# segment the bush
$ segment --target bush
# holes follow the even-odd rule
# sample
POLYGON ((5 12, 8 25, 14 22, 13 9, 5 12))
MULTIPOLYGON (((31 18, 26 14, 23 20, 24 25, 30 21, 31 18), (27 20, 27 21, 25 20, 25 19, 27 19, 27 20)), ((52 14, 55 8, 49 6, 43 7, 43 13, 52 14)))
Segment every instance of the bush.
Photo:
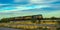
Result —
POLYGON ((0 23, 5 22, 3 23, 10 22, 8 19, 2 19, 1 18, 0 23))

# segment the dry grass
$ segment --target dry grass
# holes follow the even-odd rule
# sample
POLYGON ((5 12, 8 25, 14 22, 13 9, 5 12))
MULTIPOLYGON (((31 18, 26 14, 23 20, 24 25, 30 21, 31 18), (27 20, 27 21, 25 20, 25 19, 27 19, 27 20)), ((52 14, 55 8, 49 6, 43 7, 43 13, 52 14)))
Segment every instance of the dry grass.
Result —
MULTIPOLYGON (((16 21, 16 22, 12 22, 12 21, 8 23, 0 23, 0 27, 19 28, 20 29, 21 28, 21 29, 35 29, 39 27, 35 25, 34 26, 32 26, 30 24, 36 24, 36 23, 33 23, 31 21, 16 21), (26 24, 27 24, 27 25, 26 24)), ((48 23, 46 22, 46 24, 49 24, 50 23, 51 24, 50 22, 48 23)), ((41 22, 41 24, 45 24, 41 22)), ((56 24, 58 24, 56 23, 56 24)), ((52 24, 53 24, 53 23, 52 24)))
POLYGON ((9 23, 0 23, 0 27, 10 27, 10 28, 23 28, 23 29, 34 29, 34 28, 37 28, 37 26, 30 26, 29 24, 36 24, 31 22, 31 21, 23 21, 21 22, 21 21, 16 21, 16 22, 9 22, 9 23), (26 25, 26 24, 28 24, 26 25), (25 25, 24 25, 25 24, 25 25), (27 25, 28 25, 28 26, 27 25))

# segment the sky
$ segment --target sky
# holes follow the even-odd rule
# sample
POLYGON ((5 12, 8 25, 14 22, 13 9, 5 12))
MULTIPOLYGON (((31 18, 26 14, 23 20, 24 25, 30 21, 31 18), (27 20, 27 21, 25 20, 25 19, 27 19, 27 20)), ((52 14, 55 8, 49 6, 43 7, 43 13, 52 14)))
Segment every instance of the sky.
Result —
POLYGON ((45 16, 46 18, 53 17, 60 17, 60 0, 0 0, 0 19, 3 18, 18 17, 19 16, 25 16, 29 15, 27 16, 31 15, 35 15, 42 14, 44 18, 45 16))

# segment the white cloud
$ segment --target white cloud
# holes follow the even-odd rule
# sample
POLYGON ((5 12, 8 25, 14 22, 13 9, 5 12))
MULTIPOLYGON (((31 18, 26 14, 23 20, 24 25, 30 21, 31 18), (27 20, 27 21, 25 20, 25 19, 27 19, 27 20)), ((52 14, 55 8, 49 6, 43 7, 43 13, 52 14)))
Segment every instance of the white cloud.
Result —
POLYGON ((34 5, 32 6, 20 6, 10 7, 10 8, 9 7, 4 8, 2 10, 4 11, 0 11, 1 12, 6 12, 17 11, 27 10, 32 9, 38 9, 47 7, 51 7, 47 5, 34 5), (7 9, 9 8, 10 9, 11 8, 15 8, 10 10, 7 9))
POLYGON ((51 3, 56 1, 58 0, 30 0, 31 3, 36 4, 47 3, 51 3))
POLYGON ((12 5, 10 4, 0 4, 0 6, 8 5, 12 5))

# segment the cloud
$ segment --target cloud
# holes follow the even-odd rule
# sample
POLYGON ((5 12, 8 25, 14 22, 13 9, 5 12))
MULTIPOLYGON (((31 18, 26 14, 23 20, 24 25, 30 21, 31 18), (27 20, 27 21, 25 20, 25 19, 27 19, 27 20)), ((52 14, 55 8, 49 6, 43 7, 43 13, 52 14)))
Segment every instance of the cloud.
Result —
POLYGON ((27 0, 14 0, 14 3, 17 4, 28 4, 30 2, 27 0))
POLYGON ((12 4, 0 4, 0 6, 10 5, 12 4))
POLYGON ((14 3, 16 3, 16 4, 0 4, 0 16, 1 18, 4 18, 4 17, 16 17, 16 16, 35 15, 35 14, 43 14, 44 17, 51 17, 51 16, 56 16, 57 17, 59 16, 60 17, 60 14, 59 14, 60 13, 60 4, 59 3, 60 3, 60 1, 58 2, 58 0, 28 0, 28 1, 30 1, 30 3, 28 3, 28 5, 26 5, 25 3, 27 3, 27 0, 14 0, 14 3), (21 5, 21 4, 25 4, 25 5, 21 5), (57 1, 57 2, 56 1, 57 1), (55 4, 56 3, 56 4, 55 4), (41 11, 42 10, 42 11, 41 11))
POLYGON ((0 12, 6 12, 17 11, 27 10, 32 9, 38 9, 47 7, 51 7, 47 5, 34 5, 28 6, 30 5, 24 6, 25 5, 21 6, 17 6, 7 7, 2 8, 0 12))
POLYGON ((55 2, 59 0, 31 0, 29 1, 33 4, 43 4, 46 3, 44 4, 55 2))

